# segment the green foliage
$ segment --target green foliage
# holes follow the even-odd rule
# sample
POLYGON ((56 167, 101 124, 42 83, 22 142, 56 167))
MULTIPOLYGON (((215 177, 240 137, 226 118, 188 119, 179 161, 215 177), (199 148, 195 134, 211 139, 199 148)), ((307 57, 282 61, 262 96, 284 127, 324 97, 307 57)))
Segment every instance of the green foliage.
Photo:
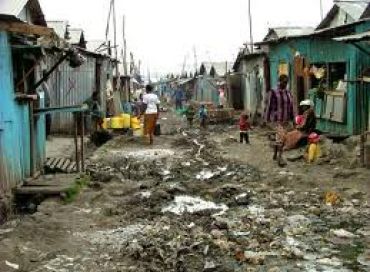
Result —
POLYGON ((63 200, 66 204, 72 203, 76 198, 82 189, 89 185, 90 181, 91 181, 90 176, 84 175, 75 180, 75 182, 65 193, 63 200))

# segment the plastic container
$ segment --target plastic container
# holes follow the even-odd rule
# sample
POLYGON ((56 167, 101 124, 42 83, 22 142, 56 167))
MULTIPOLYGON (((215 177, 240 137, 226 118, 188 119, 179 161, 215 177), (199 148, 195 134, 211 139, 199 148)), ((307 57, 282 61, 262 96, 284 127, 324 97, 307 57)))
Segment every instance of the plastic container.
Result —
POLYGON ((105 129, 109 129, 110 127, 110 123, 111 119, 109 118, 104 118, 103 121, 102 128, 105 129))
POLYGON ((120 118, 122 118, 122 126, 124 127, 121 127, 127 129, 131 127, 131 115, 129 114, 122 114, 121 113, 120 118))
POLYGON ((313 143, 309 145, 308 154, 308 162, 311 163, 315 162, 321 155, 321 150, 319 144, 315 143, 313 143))
POLYGON ((141 127, 140 120, 136 117, 132 117, 131 120, 131 128, 135 130, 138 129, 142 128, 141 127))
POLYGON ((110 127, 113 129, 123 129, 124 127, 124 119, 121 117, 112 117, 110 123, 110 127))
POLYGON ((142 137, 144 136, 144 132, 143 125, 139 125, 141 126, 137 129, 134 129, 133 131, 133 135, 136 137, 142 137))

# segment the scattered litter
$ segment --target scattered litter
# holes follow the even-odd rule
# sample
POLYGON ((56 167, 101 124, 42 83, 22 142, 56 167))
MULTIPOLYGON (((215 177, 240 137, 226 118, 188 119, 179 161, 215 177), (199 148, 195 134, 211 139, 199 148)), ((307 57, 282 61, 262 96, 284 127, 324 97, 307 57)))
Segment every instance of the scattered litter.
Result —
POLYGON ((262 215, 264 212, 264 208, 262 206, 258 206, 252 205, 254 206, 249 206, 248 209, 249 213, 254 216, 256 217, 262 215))
POLYGON ((331 230, 332 233, 336 236, 340 238, 353 238, 357 237, 356 235, 350 232, 343 229, 340 229, 336 230, 331 230))
POLYGON ((176 153, 172 150, 168 149, 147 149, 149 150, 145 150, 125 151, 111 151, 112 155, 115 156, 125 158, 130 158, 140 160, 150 160, 166 158, 173 156, 176 153))
POLYGON ((5 261, 5 264, 10 267, 16 270, 20 269, 19 268, 19 265, 14 263, 8 262, 10 261, 5 261))
POLYGON ((226 172, 227 171, 227 167, 218 167, 217 169, 222 172, 226 172))
POLYGON ((232 235, 236 237, 240 237, 249 236, 250 234, 250 232, 235 231, 234 232, 233 230, 232 235))
POLYGON ((52 259, 42 267, 35 271, 35 272, 39 272, 50 271, 55 272, 74 271, 83 271, 83 268, 81 264, 76 263, 76 259, 63 255, 58 255, 53 259, 52 259))
POLYGON ((152 193, 149 191, 144 191, 139 193, 142 198, 149 199, 151 197, 152 193))
POLYGON ((83 209, 77 209, 79 210, 75 211, 75 213, 80 214, 88 214, 92 213, 93 210, 91 209, 87 209, 81 208, 83 209))
POLYGON ((215 263, 211 261, 206 261, 206 262, 204 266, 204 271, 210 271, 215 269, 216 267, 215 263))
POLYGON ((138 225, 130 225, 126 227, 117 228, 117 229, 104 230, 93 232, 74 233, 74 236, 85 239, 92 244, 97 245, 102 245, 107 246, 114 250, 119 250, 123 247, 125 243, 135 238, 138 234, 143 233, 152 226, 147 225, 142 225, 136 224, 138 225))
POLYGON ((325 201, 326 205, 333 206, 339 204, 340 200, 340 197, 338 193, 334 192, 327 192, 325 195, 325 201))
POLYGON ((6 234, 11 232, 15 229, 11 228, 7 228, 9 229, 0 229, 0 235, 6 234))
POLYGON ((299 246, 300 244, 299 242, 292 237, 288 236, 286 239, 286 241, 287 245, 292 246, 299 246))
POLYGON ((358 256, 357 260, 361 265, 370 267, 370 250, 366 251, 362 254, 358 256))
POLYGON ((214 172, 208 170, 204 170, 202 171, 195 177, 199 180, 208 180, 216 176, 218 174, 216 173, 212 173, 214 172))
POLYGON ((163 175, 161 176, 167 176, 171 174, 172 173, 168 170, 164 170, 161 174, 163 175))
POLYGON ((281 171, 277 174, 284 176, 294 176, 296 175, 292 172, 286 171, 281 171))
POLYGON ((198 197, 184 196, 177 196, 172 204, 162 209, 163 214, 164 213, 169 212, 173 213, 177 215, 181 215, 184 213, 193 213, 206 210, 215 210, 220 212, 214 215, 221 215, 227 211, 228 207, 224 204, 216 204, 213 202, 202 200, 202 199, 198 197))
POLYGON ((195 227, 195 223, 194 222, 190 223, 187 227, 189 229, 191 229, 195 227))
POLYGON ((317 262, 318 264, 332 266, 337 267, 342 265, 342 263, 339 259, 335 258, 325 258, 321 259, 318 259, 317 262))

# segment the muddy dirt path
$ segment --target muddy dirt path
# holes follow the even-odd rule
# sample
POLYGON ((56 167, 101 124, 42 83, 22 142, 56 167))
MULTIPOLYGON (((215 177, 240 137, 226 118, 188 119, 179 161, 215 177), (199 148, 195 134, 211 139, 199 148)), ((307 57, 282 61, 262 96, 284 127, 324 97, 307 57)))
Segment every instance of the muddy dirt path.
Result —
POLYGON ((235 137, 234 128, 212 126, 208 132, 181 129, 181 121, 169 113, 163 117, 162 124, 165 135, 157 139, 153 147, 145 146, 140 139, 121 137, 115 139, 95 152, 90 161, 89 169, 92 181, 72 204, 64 204, 54 199, 43 202, 36 213, 16 218, 0 228, 0 271, 53 271, 58 272, 81 271, 243 271, 369 271, 370 222, 369 196, 363 188, 369 172, 356 169, 346 169, 339 165, 305 166, 300 162, 292 163, 285 169, 276 168, 269 158, 270 152, 262 132, 255 132, 252 136, 252 146, 242 146, 229 137, 235 137), (341 198, 337 205, 329 206, 324 203, 323 197, 326 191, 337 191, 341 198))

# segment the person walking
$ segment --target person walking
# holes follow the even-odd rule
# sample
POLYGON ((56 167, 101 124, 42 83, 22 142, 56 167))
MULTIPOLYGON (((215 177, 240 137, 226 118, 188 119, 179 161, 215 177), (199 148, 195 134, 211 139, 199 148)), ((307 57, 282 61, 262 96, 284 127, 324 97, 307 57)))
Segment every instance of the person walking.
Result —
POLYGON ((202 129, 206 129, 207 127, 208 112, 207 109, 203 103, 200 107, 199 112, 200 125, 202 129))
POLYGON ((176 110, 182 110, 183 108, 184 93, 182 89, 180 88, 182 87, 176 86, 176 88, 174 94, 175 104, 176 110))
POLYGON ((149 144, 152 145, 154 141, 154 134, 156 125, 159 115, 159 109, 160 101, 157 95, 153 93, 153 86, 151 85, 147 85, 146 88, 146 93, 143 97, 144 123, 144 135, 149 137, 149 144))

